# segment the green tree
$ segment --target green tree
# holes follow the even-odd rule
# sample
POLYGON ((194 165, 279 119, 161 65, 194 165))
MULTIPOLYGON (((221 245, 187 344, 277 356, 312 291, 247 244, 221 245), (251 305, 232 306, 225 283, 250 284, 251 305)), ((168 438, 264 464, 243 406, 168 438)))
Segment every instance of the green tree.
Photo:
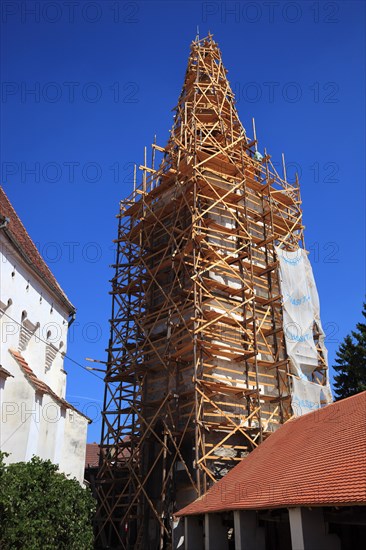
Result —
POLYGON ((92 520, 95 510, 95 502, 89 489, 82 488, 76 479, 69 479, 63 474, 58 471, 58 467, 49 461, 44 461, 37 457, 33 457, 29 462, 22 462, 4 465, 4 454, 0 452, 0 546, 1 550, 25 549, 30 550, 53 550, 57 549, 80 550, 88 550, 93 548, 93 539, 92 520))
MULTIPOLYGON (((335 381, 334 386, 337 400, 345 398, 366 390, 366 325, 363 321, 356 324, 356 330, 351 332, 351 335, 347 335, 337 351, 334 369, 337 373, 334 378, 335 381)), ((366 321, 366 302, 363 307, 362 314, 366 321)))

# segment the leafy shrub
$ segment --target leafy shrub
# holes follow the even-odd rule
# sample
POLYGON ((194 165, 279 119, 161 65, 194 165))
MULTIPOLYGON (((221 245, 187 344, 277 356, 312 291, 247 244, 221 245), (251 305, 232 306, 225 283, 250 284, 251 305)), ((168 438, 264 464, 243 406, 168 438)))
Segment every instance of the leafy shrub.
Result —
POLYGON ((28 462, 22 462, 4 465, 4 454, 0 452, 0 546, 1 550, 25 549, 30 550, 53 550, 57 549, 78 550, 89 550, 93 548, 93 539, 92 520, 95 510, 95 502, 89 489, 82 488, 76 479, 69 479, 63 474, 58 471, 58 466, 48 461, 42 460, 38 457, 34 457, 28 462))

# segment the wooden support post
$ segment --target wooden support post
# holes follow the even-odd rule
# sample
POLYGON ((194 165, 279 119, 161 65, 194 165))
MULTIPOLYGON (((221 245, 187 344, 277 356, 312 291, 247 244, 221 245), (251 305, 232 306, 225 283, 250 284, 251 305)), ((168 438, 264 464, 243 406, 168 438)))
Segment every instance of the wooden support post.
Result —
POLYGON ((223 516, 220 514, 211 513, 213 514, 205 514, 205 544, 204 549, 207 550, 219 549, 222 550, 228 550, 229 546, 228 537, 228 531, 226 527, 223 522, 223 516))
POLYGON ((256 129, 255 120, 253 116, 252 121, 253 133, 253 137, 255 141, 255 150, 256 152, 258 151, 257 140, 256 129))
POLYGON ((250 510, 240 510, 238 511, 234 511, 234 528, 235 550, 265 550, 265 535, 264 528, 258 526, 257 512, 250 510))
POLYGON ((298 507, 289 509, 290 528, 291 532, 292 550, 341 550, 341 545, 338 536, 333 534, 328 534, 324 518, 323 508, 315 508, 311 509, 298 507))
POLYGON ((200 516, 186 516, 184 519, 184 550, 203 550, 204 544, 204 531, 203 533, 204 525, 203 518, 200 516))

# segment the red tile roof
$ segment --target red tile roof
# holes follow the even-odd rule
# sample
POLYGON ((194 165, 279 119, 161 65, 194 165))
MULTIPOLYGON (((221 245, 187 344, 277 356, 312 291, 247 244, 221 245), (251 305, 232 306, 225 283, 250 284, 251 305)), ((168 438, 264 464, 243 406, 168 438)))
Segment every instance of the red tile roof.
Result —
POLYGON ((85 467, 86 468, 91 468, 98 467, 99 465, 100 446, 96 443, 87 443, 86 446, 85 467))
POLYGON ((33 270, 47 285, 50 289, 61 301, 67 308, 70 313, 74 313, 75 309, 60 286, 39 252, 14 209, 2 187, 0 185, 0 225, 7 218, 10 222, 2 229, 8 238, 15 246, 22 257, 33 270))
POLYGON ((76 412, 87 419, 90 424, 92 420, 89 418, 64 399, 58 396, 46 383, 39 379, 33 371, 20 353, 14 350, 10 349, 9 351, 15 359, 23 371, 25 376, 34 388, 36 392, 43 394, 47 394, 62 407, 68 409, 72 410, 76 412))
POLYGON ((223 478, 212 487, 206 494, 179 511, 176 515, 181 516, 242 509, 265 509, 302 506, 342 506, 366 504, 366 391, 352 397, 336 402, 318 410, 288 421, 267 439, 223 478))
MULTIPOLYGON (((95 443, 88 443, 86 446, 85 468, 92 467, 99 467, 99 458, 101 451, 100 445, 94 442, 95 443)), ((119 452, 119 457, 129 458, 130 454, 130 450, 127 444, 130 440, 130 436, 124 436, 122 440, 126 445, 119 452)))

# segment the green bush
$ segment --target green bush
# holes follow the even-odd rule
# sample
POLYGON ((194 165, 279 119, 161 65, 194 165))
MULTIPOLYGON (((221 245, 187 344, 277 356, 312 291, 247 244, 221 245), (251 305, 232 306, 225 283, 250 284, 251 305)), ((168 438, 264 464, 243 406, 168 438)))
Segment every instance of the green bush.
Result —
POLYGON ((92 521, 95 510, 95 502, 89 489, 82 488, 76 479, 69 479, 63 474, 58 471, 58 467, 49 461, 44 461, 37 457, 33 457, 29 462, 22 462, 4 465, 4 454, 0 452, 0 550, 24 549, 29 550, 53 550, 57 549, 80 550, 85 550, 93 548, 93 538, 92 521))

